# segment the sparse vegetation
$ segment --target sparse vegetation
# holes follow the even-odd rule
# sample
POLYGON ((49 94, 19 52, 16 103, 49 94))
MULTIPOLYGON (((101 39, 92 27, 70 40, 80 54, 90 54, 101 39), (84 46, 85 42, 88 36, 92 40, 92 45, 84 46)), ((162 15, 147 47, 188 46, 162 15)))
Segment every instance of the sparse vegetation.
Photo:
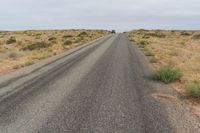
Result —
POLYGON ((181 80, 180 84, 182 84, 185 82, 190 82, 194 80, 200 80, 200 63, 199 59, 200 53, 200 31, 186 31, 188 30, 180 31, 176 30, 170 31, 166 30, 135 30, 128 33, 129 38, 137 44, 148 57, 151 63, 152 61, 155 68, 157 68, 168 65, 168 64, 173 65, 181 69, 181 70, 184 74, 181 80), (161 34, 164 38, 158 38, 161 34), (145 36, 150 36, 150 38, 146 37, 146 39, 145 36), (155 55, 153 56, 148 56, 152 54, 155 55), (154 57, 155 56, 156 61, 153 59, 154 57), (145 41, 149 43, 145 44, 145 41), (148 54, 150 50, 151 54, 148 54))
POLYGON ((80 37, 83 36, 87 36, 89 35, 85 32, 81 32, 78 36, 80 37))
POLYGON ((154 54, 153 53, 149 51, 145 51, 145 55, 148 56, 154 56, 154 54))
POLYGON ((33 63, 29 61, 34 61, 32 62, 36 63, 40 60, 47 58, 51 56, 56 55, 69 49, 75 47, 84 43, 95 39, 105 35, 110 34, 110 32, 109 31, 101 30, 48 30, 44 31, 40 30, 30 30, 26 31, 1 31, 0 34, 0 75, 8 72, 12 69, 18 69, 33 63))
POLYGON ((180 69, 169 66, 164 66, 160 68, 153 71, 151 75, 151 78, 154 80, 159 80, 165 82, 163 83, 168 83, 178 80, 180 80, 181 76, 182 78, 182 73, 180 69))
POLYGON ((16 59, 18 55, 17 52, 10 52, 8 56, 10 57, 8 58, 15 59, 16 59))
POLYGON ((65 39, 72 38, 74 36, 72 35, 64 35, 63 38, 65 39))
POLYGON ((21 65, 15 65, 14 64, 13 69, 17 69, 21 68, 21 65))
POLYGON ((145 48, 146 46, 147 44, 148 46, 148 42, 143 40, 141 42, 140 40, 138 44, 139 48, 145 48))
POLYGON ((150 58, 150 63, 157 63, 157 59, 153 56, 151 57, 150 58))
POLYGON ((190 82, 192 83, 187 84, 185 88, 187 93, 191 96, 197 98, 199 98, 200 100, 200 82, 198 81, 193 81, 195 82, 190 82))
POLYGON ((150 38, 150 36, 153 37, 161 38, 165 38, 167 36, 159 31, 154 31, 156 32, 142 33, 144 34, 143 38, 146 37, 146 39, 150 38))
POLYGON ((56 37, 51 37, 47 40, 51 41, 55 41, 56 39, 56 37))
POLYGON ((49 47, 51 44, 43 41, 41 42, 36 42, 32 44, 27 46, 28 47, 23 48, 23 50, 28 50, 32 51, 33 50, 37 50, 38 49, 39 50, 40 49, 49 47))
POLYGON ((197 34, 192 37, 194 40, 199 40, 200 38, 200 34, 197 34))
POLYGON ((68 40, 67 39, 64 43, 64 46, 67 46, 72 45, 72 41, 68 40))
POLYGON ((77 39, 73 42, 75 43, 79 43, 83 41, 85 39, 83 37, 80 37, 76 38, 77 39))
POLYGON ((29 66, 34 64, 34 61, 30 60, 28 61, 26 61, 23 66, 24 67, 25 66, 29 66))
MULTIPOLYGON (((171 30, 173 31, 165 30, 135 30, 128 33, 129 38, 133 41, 140 46, 141 40, 149 41, 147 45, 141 47, 146 47, 142 49, 142 50, 154 67, 155 69, 150 77, 153 79, 162 81, 166 83, 172 82, 170 85, 179 92, 185 96, 185 93, 194 98, 200 99, 200 57, 200 31, 196 31, 186 30, 183 31, 179 30, 171 30), (155 56, 149 56, 148 50, 155 56), (176 67, 169 67, 169 64, 176 67), (168 67, 161 67, 166 66, 168 67)), ((195 103, 197 102, 193 99, 188 99, 195 103)), ((194 106, 199 107, 199 103, 194 106)))
POLYGON ((186 36, 190 36, 191 34, 185 31, 184 31, 180 33, 182 34, 180 35, 186 36))
POLYGON ((145 35, 141 38, 145 39, 149 39, 151 37, 147 35, 145 35))
POLYGON ((57 38, 55 37, 51 37, 47 40, 52 44, 58 43, 57 42, 57 38))
POLYGON ((11 36, 6 42, 6 44, 11 44, 16 42, 16 38, 13 36, 11 36))

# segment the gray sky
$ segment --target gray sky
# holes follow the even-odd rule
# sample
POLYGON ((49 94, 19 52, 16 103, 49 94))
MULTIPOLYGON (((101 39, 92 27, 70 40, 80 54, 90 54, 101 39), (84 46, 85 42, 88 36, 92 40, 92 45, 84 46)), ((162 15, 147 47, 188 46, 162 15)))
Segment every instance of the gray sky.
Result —
POLYGON ((118 31, 122 31, 141 28, 156 29, 200 29, 200 0, 97 0, 32 0, 0 0, 0 30, 12 30, 35 29, 61 29, 80 28, 117 29, 118 31))

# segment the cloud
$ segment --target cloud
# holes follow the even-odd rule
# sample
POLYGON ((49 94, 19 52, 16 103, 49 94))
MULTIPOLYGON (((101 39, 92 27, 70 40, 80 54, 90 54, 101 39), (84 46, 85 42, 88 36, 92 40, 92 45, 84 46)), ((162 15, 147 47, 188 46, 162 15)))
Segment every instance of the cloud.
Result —
POLYGON ((39 29, 72 28, 101 28, 116 29, 121 31, 126 30, 130 30, 136 28, 147 28, 151 29, 155 28, 172 29, 200 29, 200 9, 198 6, 200 3, 200 1, 196 0, 175 0, 147 0, 103 0, 99 1, 91 0, 7 0, 1 2, 0 15, 0 30, 6 30, 29 29, 39 29))

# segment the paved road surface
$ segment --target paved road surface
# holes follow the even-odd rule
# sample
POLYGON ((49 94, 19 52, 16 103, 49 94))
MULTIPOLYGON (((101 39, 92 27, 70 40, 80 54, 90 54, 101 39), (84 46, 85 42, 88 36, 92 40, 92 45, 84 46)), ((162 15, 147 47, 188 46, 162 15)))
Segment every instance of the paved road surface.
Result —
POLYGON ((160 83, 155 83, 147 79, 150 69, 148 62, 144 56, 138 49, 136 45, 134 45, 130 42, 125 34, 118 34, 112 36, 106 37, 96 41, 64 56, 56 59, 50 59, 52 61, 32 71, 28 70, 20 70, 22 74, 16 77, 9 76, 1 78, 0 89, 0 132, 3 133, 91 133, 178 133, 200 133, 199 119, 194 115, 188 107, 177 98, 177 94, 167 86, 160 83))

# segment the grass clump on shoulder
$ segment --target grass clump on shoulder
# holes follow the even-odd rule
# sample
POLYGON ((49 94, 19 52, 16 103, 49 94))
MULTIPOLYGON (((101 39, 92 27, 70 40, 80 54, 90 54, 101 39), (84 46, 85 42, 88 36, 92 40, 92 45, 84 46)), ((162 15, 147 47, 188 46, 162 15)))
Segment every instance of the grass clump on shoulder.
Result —
POLYGON ((168 66, 164 66, 157 69, 152 72, 150 76, 152 78, 150 79, 162 81, 163 82, 167 84, 168 83, 170 83, 177 80, 181 80, 180 79, 183 75, 180 69, 172 66, 166 65, 168 66))
POLYGON ((187 84, 185 88, 187 93, 192 97, 200 99, 200 81, 194 81, 192 82, 188 84, 187 84))

